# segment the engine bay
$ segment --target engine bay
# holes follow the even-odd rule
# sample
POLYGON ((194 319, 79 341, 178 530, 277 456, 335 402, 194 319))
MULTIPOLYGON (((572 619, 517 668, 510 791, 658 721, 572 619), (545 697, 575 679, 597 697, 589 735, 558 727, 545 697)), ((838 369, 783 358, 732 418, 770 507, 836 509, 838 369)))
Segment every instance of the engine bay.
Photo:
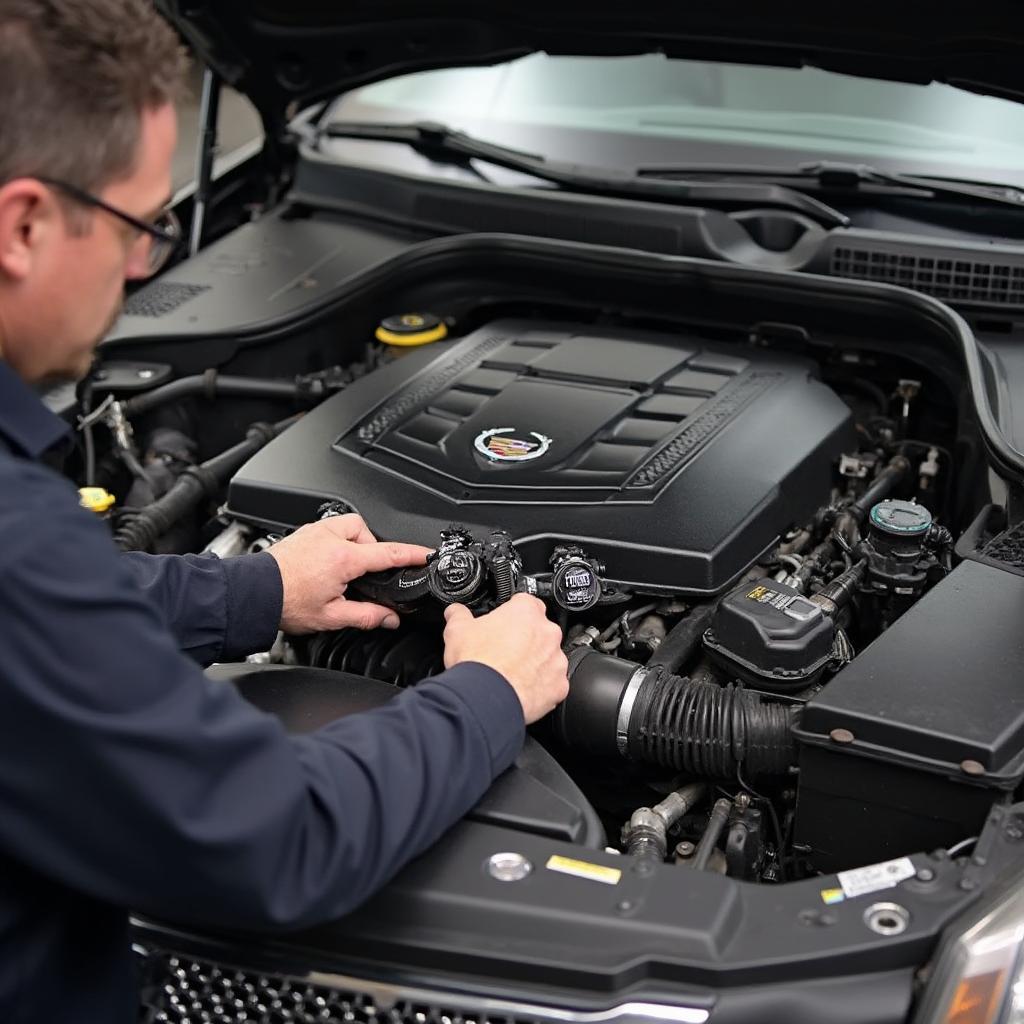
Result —
MULTIPOLYGON (((992 526, 977 547, 1004 528, 963 384, 945 358, 863 337, 824 344, 812 327, 771 320, 729 327, 705 314, 662 319, 545 301, 484 301, 469 283, 458 301, 411 288, 405 304, 364 301, 352 322, 381 326, 356 335, 341 363, 325 358, 320 324, 315 345, 265 346, 261 356, 232 356, 200 375, 163 365, 160 345, 121 346, 154 373, 127 388, 122 364, 110 357, 88 388, 82 420, 93 452, 77 479, 117 496, 110 523, 122 549, 211 552, 223 557, 261 550, 289 531, 317 518, 357 511, 379 538, 422 542, 434 550, 427 567, 365 577, 353 589, 404 614, 400 629, 285 637, 249 664, 346 673, 399 689, 442 669, 443 606, 458 601, 481 614, 522 591, 541 597, 561 627, 570 664, 570 697, 531 733, 550 779, 555 770, 587 819, 601 823, 587 841, 635 857, 775 885, 926 849, 968 847, 993 804, 1008 801, 1024 776, 1024 710, 1006 693, 999 713, 954 706, 933 673, 977 634, 955 598, 984 569, 1021 583, 953 546, 981 513, 992 526), (890 652, 917 651, 899 664, 890 652)), ((547 835, 557 831, 541 810, 518 815, 519 827, 547 835)))

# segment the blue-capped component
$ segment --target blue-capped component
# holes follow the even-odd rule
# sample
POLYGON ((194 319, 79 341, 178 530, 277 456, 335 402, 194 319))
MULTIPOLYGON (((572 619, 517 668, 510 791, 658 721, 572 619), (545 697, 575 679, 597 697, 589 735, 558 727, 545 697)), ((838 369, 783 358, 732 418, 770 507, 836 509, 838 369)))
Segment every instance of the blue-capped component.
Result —
POLYGON ((926 507, 909 501, 892 499, 880 502, 871 508, 869 516, 872 527, 882 533, 895 537, 918 537, 927 533, 933 522, 932 515, 926 507))

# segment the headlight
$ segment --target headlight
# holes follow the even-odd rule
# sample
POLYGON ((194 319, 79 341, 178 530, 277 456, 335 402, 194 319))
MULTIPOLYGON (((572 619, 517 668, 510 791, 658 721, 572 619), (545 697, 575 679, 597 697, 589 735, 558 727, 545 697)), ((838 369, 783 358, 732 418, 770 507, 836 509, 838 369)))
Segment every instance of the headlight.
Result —
POLYGON ((1024 880, 1017 878, 1013 886, 1005 890, 999 901, 988 903, 974 913, 961 934, 949 940, 940 951, 934 971, 915 1019, 915 1024, 1024 1024, 1024 961, 1021 954, 1024 941, 1024 880))

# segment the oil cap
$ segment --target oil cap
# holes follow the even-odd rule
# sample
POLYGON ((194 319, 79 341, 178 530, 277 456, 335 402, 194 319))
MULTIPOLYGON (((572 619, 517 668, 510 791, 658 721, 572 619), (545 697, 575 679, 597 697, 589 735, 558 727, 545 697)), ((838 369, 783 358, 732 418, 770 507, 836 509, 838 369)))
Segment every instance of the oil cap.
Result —
POLYGON ((115 497, 103 488, 97 487, 84 487, 79 489, 79 503, 81 507, 98 515, 104 515, 112 508, 116 501, 115 497))
POLYGON ((388 317, 381 321, 375 332, 375 337, 383 343, 399 347, 413 347, 427 344, 444 339, 449 331, 447 325, 441 317, 431 313, 410 312, 388 317))

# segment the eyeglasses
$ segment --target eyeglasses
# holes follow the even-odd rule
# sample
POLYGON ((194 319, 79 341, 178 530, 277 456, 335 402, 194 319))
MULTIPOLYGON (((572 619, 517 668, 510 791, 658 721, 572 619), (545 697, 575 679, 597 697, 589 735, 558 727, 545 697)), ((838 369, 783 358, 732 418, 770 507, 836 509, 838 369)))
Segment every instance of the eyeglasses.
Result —
POLYGON ((149 242, 146 271, 150 277, 164 267, 182 239, 181 224, 173 210, 165 207, 152 222, 142 220, 69 183, 56 179, 36 175, 36 180, 57 189, 76 202, 103 210, 128 224, 138 232, 146 236, 149 242))

